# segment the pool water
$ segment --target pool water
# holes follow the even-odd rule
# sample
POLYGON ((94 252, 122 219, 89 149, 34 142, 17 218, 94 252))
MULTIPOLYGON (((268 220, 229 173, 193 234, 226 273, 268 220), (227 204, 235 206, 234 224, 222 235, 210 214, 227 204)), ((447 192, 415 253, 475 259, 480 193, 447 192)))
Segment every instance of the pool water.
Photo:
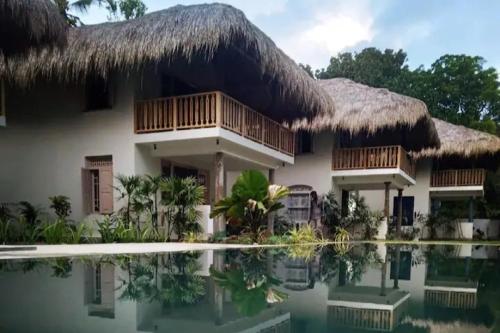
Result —
POLYGON ((360 244, 344 246, 276 248, 153 254, 40 259, 0 260, 0 332, 204 332, 454 332, 500 332, 500 252, 498 247, 474 246, 428 246, 360 244))

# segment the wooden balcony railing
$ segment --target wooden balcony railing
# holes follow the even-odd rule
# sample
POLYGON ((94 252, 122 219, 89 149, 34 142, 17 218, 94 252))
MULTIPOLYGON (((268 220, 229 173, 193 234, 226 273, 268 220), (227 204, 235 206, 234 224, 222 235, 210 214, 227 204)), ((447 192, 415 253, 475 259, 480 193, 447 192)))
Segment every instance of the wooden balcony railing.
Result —
POLYGON ((403 147, 399 146, 381 146, 379 147, 345 148, 335 149, 334 148, 332 162, 332 170, 346 170, 367 169, 390 168, 399 168, 411 177, 415 178, 415 166, 413 161, 403 147))
POLYGON ((294 156, 294 133, 282 125, 263 115, 225 94, 220 92, 203 93, 139 101, 135 105, 135 134, 199 128, 218 127, 224 128, 252 140, 289 155, 294 156))
POLYGON ((443 170, 433 171, 431 177, 431 187, 444 187, 467 186, 481 186, 484 184, 485 178, 486 173, 484 169, 452 169, 448 170, 443 170))

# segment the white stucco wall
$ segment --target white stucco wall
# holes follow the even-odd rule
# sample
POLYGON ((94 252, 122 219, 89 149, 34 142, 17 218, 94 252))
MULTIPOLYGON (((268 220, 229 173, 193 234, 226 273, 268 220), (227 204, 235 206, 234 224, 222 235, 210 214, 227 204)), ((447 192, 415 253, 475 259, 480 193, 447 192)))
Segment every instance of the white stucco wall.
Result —
MULTIPOLYGON (((113 175, 122 174, 144 173, 155 165, 155 161, 140 161, 146 154, 134 148, 133 137, 133 105, 134 93, 132 80, 116 80, 113 109, 84 113, 84 88, 75 86, 40 86, 24 91, 18 89, 8 92, 7 105, 9 112, 9 125, 0 129, 0 150, 2 158, 0 165, 0 202, 17 202, 23 200, 45 207, 49 206, 48 196, 65 195, 71 199, 73 213, 72 218, 78 220, 83 218, 81 176, 81 169, 84 165, 86 156, 113 155, 113 175)), ((115 210, 121 204, 115 201, 115 210)))
MULTIPOLYGON (((405 188, 403 192, 403 196, 415 196, 414 211, 423 214, 428 214, 430 207, 430 198, 429 194, 432 163, 431 161, 422 161, 417 164, 416 184, 405 188)), ((384 207, 384 190, 364 190, 359 192, 365 199, 369 207, 373 210, 383 211, 384 207)), ((390 212, 392 215, 394 197, 397 197, 398 193, 397 190, 391 190, 389 203, 390 205, 390 212)))
POLYGON ((313 140, 313 153, 304 154, 296 156, 294 164, 278 168, 275 172, 275 180, 277 184, 289 186, 302 184, 311 186, 319 195, 326 194, 332 187, 331 173, 332 153, 334 141, 334 137, 332 132, 322 132, 314 135, 313 140))

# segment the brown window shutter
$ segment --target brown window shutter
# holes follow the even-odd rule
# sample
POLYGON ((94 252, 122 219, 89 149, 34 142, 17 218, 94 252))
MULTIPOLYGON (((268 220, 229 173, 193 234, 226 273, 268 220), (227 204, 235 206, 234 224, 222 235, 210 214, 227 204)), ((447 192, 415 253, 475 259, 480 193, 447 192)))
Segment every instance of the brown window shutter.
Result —
POLYGON ((113 176, 112 165, 108 165, 99 167, 99 177, 100 213, 103 214, 111 214, 113 211, 113 176))
POLYGON ((92 204, 93 200, 92 199, 92 185, 91 170, 86 168, 82 168, 82 188, 83 208, 84 214, 89 214, 93 213, 92 204))

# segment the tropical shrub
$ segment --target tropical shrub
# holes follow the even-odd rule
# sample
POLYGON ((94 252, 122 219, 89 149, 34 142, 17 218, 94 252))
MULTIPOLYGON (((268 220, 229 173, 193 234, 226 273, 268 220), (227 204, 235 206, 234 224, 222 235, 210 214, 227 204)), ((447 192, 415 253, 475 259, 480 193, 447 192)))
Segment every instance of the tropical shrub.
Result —
POLYGON ((248 170, 241 173, 232 187, 231 195, 217 202, 211 213, 211 218, 216 217, 221 215, 225 216, 228 220, 235 221, 243 226, 246 231, 251 233, 254 241, 257 241, 260 229, 267 227, 267 219, 269 214, 284 207, 284 205, 279 201, 288 195, 288 188, 278 185, 270 185, 267 179, 261 172, 254 170, 248 170))
POLYGON ((160 180, 159 187, 162 193, 161 203, 165 206, 164 216, 167 224, 167 238, 169 241, 174 231, 178 239, 182 240, 184 234, 188 232, 201 233, 202 231, 200 223, 199 225, 200 213, 197 206, 204 204, 204 194, 205 190, 204 186, 199 185, 197 180, 193 177, 181 178, 175 176, 160 180))
POLYGON ((329 233, 332 234, 336 232, 338 228, 342 228, 341 210, 340 206, 335 197, 334 191, 330 190, 326 195, 323 200, 324 219, 324 223, 327 228, 329 233))
POLYGON ((322 238, 318 237, 316 230, 310 225, 303 225, 296 229, 293 229, 288 232, 288 237, 289 243, 293 244, 306 243, 315 243, 322 242, 322 238))
MULTIPOLYGON (((119 184, 119 186, 115 188, 119 193, 119 197, 126 200, 126 204, 124 208, 118 213, 124 218, 125 226, 128 229, 129 226, 134 223, 132 215, 133 211, 132 209, 135 196, 141 183, 141 177, 134 175, 129 176, 123 175, 118 175, 116 178, 119 184)), ((140 229, 139 223, 135 226, 140 229)))
POLYGON ((49 197, 50 202, 51 202, 50 206, 54 211, 56 215, 59 219, 67 219, 71 213, 71 204, 68 197, 63 195, 59 195, 57 196, 49 197))

